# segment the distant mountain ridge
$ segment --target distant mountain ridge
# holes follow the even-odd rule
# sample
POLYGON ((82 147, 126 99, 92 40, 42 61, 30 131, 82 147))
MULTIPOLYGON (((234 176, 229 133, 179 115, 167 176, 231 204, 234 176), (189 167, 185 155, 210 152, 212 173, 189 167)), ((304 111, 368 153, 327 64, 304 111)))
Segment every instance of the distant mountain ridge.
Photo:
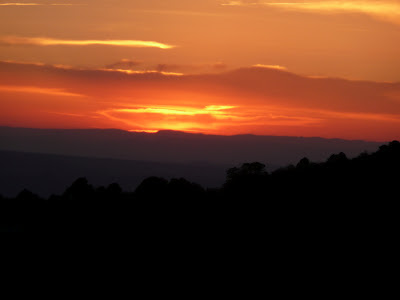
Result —
POLYGON ((224 136, 197 134, 165 130, 155 133, 145 133, 131 132, 115 129, 40 129, 0 127, 0 194, 13 197, 25 187, 42 196, 63 192, 66 186, 79 177, 86 177, 95 185, 103 185, 118 181, 125 190, 132 191, 147 177, 154 176, 169 178, 178 178, 182 177, 207 187, 218 187, 224 182, 226 169, 248 162, 260 162, 265 164, 269 172, 280 167, 298 163, 304 156, 313 161, 325 161, 331 154, 343 152, 350 158, 358 155, 364 151, 375 152, 382 143, 316 138, 260 136, 250 135, 224 136))
POLYGON ((0 150, 0 196, 15 197, 22 189, 28 189, 43 197, 48 197, 52 194, 61 194, 67 186, 80 177, 85 177, 96 186, 117 182, 125 191, 132 191, 146 178, 152 176, 167 178, 185 178, 191 181, 199 183, 205 187, 213 188, 221 186, 225 179, 225 171, 231 166, 219 164, 191 163, 162 163, 142 161, 102 158, 81 157, 51 154, 33 153, 0 150))
POLYGON ((41 129, 6 127, 0 127, 0 150, 28 152, 90 157, 95 158, 107 158, 168 163, 184 163, 203 162, 215 164, 237 165, 246 162, 258 161, 264 163, 271 168, 297 163, 301 158, 306 157, 313 161, 324 161, 333 153, 343 152, 349 157, 354 157, 364 151, 372 152, 377 150, 382 143, 374 142, 319 138, 266 136, 247 135, 225 136, 197 134, 165 130, 155 133, 148 133, 130 132, 117 129, 41 129))

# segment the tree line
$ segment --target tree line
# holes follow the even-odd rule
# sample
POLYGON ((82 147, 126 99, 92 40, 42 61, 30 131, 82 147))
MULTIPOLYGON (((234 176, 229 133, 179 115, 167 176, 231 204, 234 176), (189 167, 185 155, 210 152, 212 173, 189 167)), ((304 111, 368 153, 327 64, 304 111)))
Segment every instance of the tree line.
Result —
POLYGON ((296 220, 310 218, 323 220, 327 218, 332 220, 336 215, 345 220, 351 218, 362 219, 369 215, 376 219, 385 220, 382 215, 398 213, 400 173, 400 142, 394 141, 380 147, 374 154, 365 152, 350 160, 344 153, 333 154, 324 162, 311 162, 306 156, 295 165, 290 165, 270 173, 266 171, 266 166, 260 162, 245 163, 227 170, 225 182, 221 188, 206 189, 199 185, 182 178, 169 180, 157 177, 148 177, 132 192, 124 192, 116 182, 107 186, 93 187, 86 178, 79 178, 60 195, 52 195, 48 199, 44 199, 27 190, 21 191, 15 198, 11 199, 0 196, 0 221, 3 230, 47 230, 92 229, 129 228, 138 222, 150 219, 168 221, 184 219, 188 222, 195 220, 205 223, 203 217, 213 221, 224 218, 250 221, 268 219, 277 219, 283 216, 296 220))

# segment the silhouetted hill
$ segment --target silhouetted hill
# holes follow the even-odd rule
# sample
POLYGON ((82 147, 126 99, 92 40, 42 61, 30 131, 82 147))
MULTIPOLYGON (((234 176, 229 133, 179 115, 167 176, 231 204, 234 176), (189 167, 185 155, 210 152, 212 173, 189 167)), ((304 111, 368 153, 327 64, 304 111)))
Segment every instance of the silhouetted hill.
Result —
POLYGON ((0 151, 0 194, 9 197, 15 197, 22 189, 27 189, 43 197, 47 197, 51 194, 60 194, 65 190, 66 186, 79 177, 85 176, 95 186, 105 185, 117 181, 125 191, 133 191, 146 177, 155 176, 168 178, 181 177, 197 182, 206 187, 220 187, 224 181, 225 172, 229 165, 205 163, 164 163, 141 161, 100 158, 78 157, 61 155, 7 151, 0 151))
POLYGON ((381 143, 335 139, 292 137, 261 136, 249 135, 223 136, 185 133, 173 131, 161 131, 155 134, 130 132, 112 129, 35 129, 0 127, 0 150, 31 152, 103 158, 125 159, 139 161, 149 161, 175 163, 208 162, 214 164, 223 164, 234 165, 249 161, 258 161, 266 164, 269 170, 282 166, 295 163, 305 156, 314 161, 325 161, 332 153, 343 152, 349 157, 353 157, 364 151, 375 151, 381 143))
POLYGON ((125 192, 116 182, 96 188, 84 177, 78 178, 60 194, 45 200, 25 188, 13 199, 0 198, 0 231, 71 231, 82 232, 128 230, 142 230, 145 234, 159 232, 169 234, 178 230, 186 235, 205 228, 211 233, 220 236, 215 230, 239 232, 259 238, 263 234, 269 230, 285 235, 294 233, 300 237, 311 230, 317 238, 331 233, 350 239, 361 236, 370 239, 372 234, 391 239, 395 236, 397 226, 399 203, 398 183, 400 179, 400 142, 393 141, 386 145, 382 145, 375 153, 363 153, 350 160, 343 152, 332 154, 325 162, 315 163, 304 157, 295 165, 285 167, 270 173, 266 171, 264 164, 257 162, 243 164, 239 167, 230 168, 227 172, 225 184, 219 189, 205 189, 200 185, 182 178, 167 179, 155 176, 148 177, 132 192, 125 192))

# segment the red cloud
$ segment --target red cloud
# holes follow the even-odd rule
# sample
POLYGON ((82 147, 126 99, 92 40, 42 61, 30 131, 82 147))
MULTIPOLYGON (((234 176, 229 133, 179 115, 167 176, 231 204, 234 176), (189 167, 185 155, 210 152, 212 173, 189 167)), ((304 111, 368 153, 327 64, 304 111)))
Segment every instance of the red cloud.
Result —
POLYGON ((170 129, 222 134, 246 133, 284 135, 333 137, 357 139, 384 140, 399 138, 400 126, 400 103, 397 98, 400 93, 400 83, 385 83, 325 78, 310 78, 279 70, 266 68, 246 68, 218 74, 198 75, 169 76, 158 73, 138 74, 128 74, 98 70, 83 70, 62 68, 37 64, 22 64, 1 62, 0 65, 1 125, 41 127, 110 127, 131 130, 147 130, 170 129))

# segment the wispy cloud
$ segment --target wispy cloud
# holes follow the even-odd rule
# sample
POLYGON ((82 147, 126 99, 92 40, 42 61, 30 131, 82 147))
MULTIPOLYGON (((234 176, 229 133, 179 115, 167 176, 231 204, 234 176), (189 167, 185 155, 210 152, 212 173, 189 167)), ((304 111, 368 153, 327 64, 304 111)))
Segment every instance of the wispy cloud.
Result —
POLYGON ((65 89, 49 88, 45 88, 33 86, 18 86, 0 85, 0 91, 3 92, 11 92, 26 93, 43 94, 55 96, 79 97, 84 97, 83 95, 75 93, 71 93, 64 90, 65 89))
POLYGON ((222 5, 229 6, 262 6, 273 7, 288 10, 321 13, 361 13, 400 24, 400 3, 392 1, 356 1, 318 1, 296 2, 277 2, 255 1, 228 1, 223 3, 222 5))
POLYGON ((143 10, 136 9, 131 11, 134 13, 145 13, 150 14, 171 15, 182 16, 199 17, 218 17, 225 16, 225 15, 221 13, 198 11, 177 10, 143 10))
POLYGON ((101 69, 96 69, 94 70, 109 72, 118 72, 128 74, 159 74, 169 76, 181 76, 185 75, 183 73, 173 72, 167 72, 155 70, 139 70, 121 69, 117 69, 99 68, 101 69))
POLYGON ((165 75, 178 76, 184 75, 182 74, 184 73, 176 72, 164 71, 157 68, 158 69, 145 69, 135 70, 137 67, 142 65, 141 61, 126 59, 121 59, 121 60, 112 64, 106 65, 106 67, 104 68, 100 68, 99 70, 111 72, 119 72, 129 74, 146 74, 157 73, 165 75))
POLYGON ((123 59, 111 64, 107 64, 103 70, 108 71, 113 71, 111 70, 122 72, 129 74, 155 73, 157 72, 161 74, 168 75, 198 74, 205 73, 217 73, 221 72, 226 71, 228 66, 224 63, 221 62, 209 63, 185 64, 167 63, 150 64, 143 61, 127 59, 123 59))
POLYGON ((1 6, 38 6, 42 4, 34 3, 3 3, 1 4, 0 5, 1 6))
POLYGON ((279 65, 269 65, 261 64, 257 64, 252 66, 258 68, 263 68, 279 70, 286 71, 287 69, 286 67, 279 65))
POLYGON ((73 117, 77 117, 81 118, 82 117, 86 117, 87 119, 87 115, 81 114, 70 113, 60 112, 47 111, 47 113, 59 115, 73 117))
POLYGON ((226 70, 228 66, 224 63, 220 62, 215 62, 217 63, 212 63, 190 64, 182 64, 160 63, 158 64, 153 68, 159 71, 166 72, 175 72, 192 73, 212 72, 212 73, 226 70))
MULTIPOLYGON (((124 59, 119 62, 127 61, 127 65, 123 65, 123 62, 119 67, 117 63, 107 66, 104 68, 83 68, 75 67, 70 65, 54 64, 46 64, 39 62, 28 62, 8 60, 0 60, 0 63, 3 63, 15 65, 35 66, 42 67, 47 67, 51 68, 68 70, 83 71, 107 72, 122 73, 130 75, 141 74, 159 74, 167 76, 183 76, 185 73, 175 72, 171 72, 149 69, 151 70, 133 70, 128 66, 132 65, 136 65, 134 61, 126 60, 124 59)), ((137 65, 140 65, 140 62, 137 62, 137 65)))
POLYGON ((39 37, 0 37, 0 43, 8 45, 24 45, 47 46, 79 46, 102 45, 106 46, 129 47, 146 47, 163 49, 167 49, 174 48, 174 46, 158 42, 153 41, 131 40, 70 40, 58 39, 39 37))
POLYGON ((12 3, 1 3, 0 6, 80 6, 85 4, 80 4, 62 3, 57 3, 59 4, 53 3, 49 4, 39 3, 19 3, 16 2, 12 3))
POLYGON ((340 12, 340 11, 347 12, 361 12, 375 14, 387 14, 400 13, 400 5, 396 3, 387 2, 369 1, 320 1, 316 2, 308 2, 266 3, 262 4, 272 6, 289 9, 313 11, 340 12))

